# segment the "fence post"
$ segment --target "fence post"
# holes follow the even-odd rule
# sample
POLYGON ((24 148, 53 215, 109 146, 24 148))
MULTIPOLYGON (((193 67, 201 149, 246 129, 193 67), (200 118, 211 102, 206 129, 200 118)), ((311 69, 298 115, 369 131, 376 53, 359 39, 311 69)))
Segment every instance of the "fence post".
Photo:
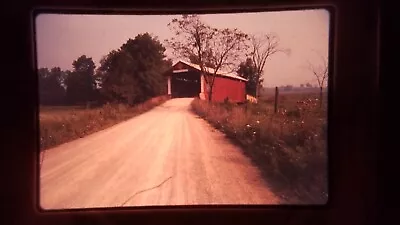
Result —
POLYGON ((320 106, 322 109, 323 92, 323 89, 321 85, 320 90, 320 100, 319 98, 320 102, 320 106))
POLYGON ((275 87, 275 99, 274 108, 274 112, 277 113, 278 100, 279 90, 278 92, 278 87, 275 87))

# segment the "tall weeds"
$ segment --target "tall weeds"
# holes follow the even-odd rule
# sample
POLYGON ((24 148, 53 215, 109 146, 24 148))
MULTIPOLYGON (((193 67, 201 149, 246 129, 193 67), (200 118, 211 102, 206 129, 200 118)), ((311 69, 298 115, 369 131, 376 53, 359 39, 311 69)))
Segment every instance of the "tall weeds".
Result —
POLYGON ((43 150, 75 139, 80 138, 111 126, 145 112, 160 104, 164 103, 168 98, 167 96, 161 96, 149 100, 143 103, 133 107, 121 104, 106 104, 98 108, 90 109, 76 109, 72 108, 54 109, 44 109, 40 110, 40 149, 43 150))
POLYGON ((326 127, 327 125, 326 110, 319 108, 315 101, 308 99, 287 107, 281 107, 276 115, 269 104, 263 103, 240 106, 227 103, 219 104, 195 99, 192 103, 192 110, 218 128, 243 147, 246 153, 261 169, 266 179, 270 180, 277 193, 289 203, 324 203, 327 199, 327 147, 326 143, 327 137, 326 127))

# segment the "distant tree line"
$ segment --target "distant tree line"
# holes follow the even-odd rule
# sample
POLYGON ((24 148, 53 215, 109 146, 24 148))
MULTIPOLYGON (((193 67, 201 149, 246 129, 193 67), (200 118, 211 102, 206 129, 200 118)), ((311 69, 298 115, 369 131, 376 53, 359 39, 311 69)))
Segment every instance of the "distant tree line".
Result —
POLYGON ((107 102, 116 102, 128 104, 136 104, 158 95, 166 94, 167 90, 167 81, 163 74, 168 68, 172 66, 172 61, 166 58, 164 54, 166 49, 156 38, 147 33, 137 35, 134 39, 130 39, 118 49, 112 51, 102 58, 100 65, 97 69, 92 58, 82 55, 72 62, 73 70, 62 71, 58 66, 51 69, 45 68, 39 68, 38 71, 40 104, 45 105, 80 105, 94 102, 100 104, 107 102))

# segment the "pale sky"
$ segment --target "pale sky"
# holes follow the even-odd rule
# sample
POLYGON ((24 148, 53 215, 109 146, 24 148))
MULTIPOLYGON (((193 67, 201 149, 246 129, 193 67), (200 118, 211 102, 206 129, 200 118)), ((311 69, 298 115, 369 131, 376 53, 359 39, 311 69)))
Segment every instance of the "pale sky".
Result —
MULTIPOLYGON (((167 25, 174 17, 179 19, 180 15, 164 15, 160 16, 150 15, 77 15, 41 14, 36 19, 37 62, 39 67, 59 67, 64 70, 72 68, 72 62, 83 54, 92 58, 98 67, 100 59, 111 51, 117 49, 130 38, 134 39, 136 35, 147 32, 158 37, 161 42, 173 36, 167 25)), ((320 64, 319 54, 327 58, 329 43, 329 13, 325 10, 303 10, 301 11, 289 11, 253 13, 201 15, 202 20, 213 27, 220 28, 236 28, 248 34, 267 33, 274 33, 279 36, 280 46, 291 50, 290 56, 279 54, 273 55, 266 64, 264 70, 264 86, 297 85, 308 82, 316 84, 314 76, 305 67, 308 61, 315 64, 320 64)), ((175 58, 168 49, 166 55, 170 58, 175 58)))

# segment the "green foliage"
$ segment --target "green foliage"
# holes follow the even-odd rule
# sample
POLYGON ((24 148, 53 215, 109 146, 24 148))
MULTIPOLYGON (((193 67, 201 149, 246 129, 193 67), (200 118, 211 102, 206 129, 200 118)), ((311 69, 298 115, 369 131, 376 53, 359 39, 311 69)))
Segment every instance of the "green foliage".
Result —
POLYGON ((47 68, 41 68, 38 70, 39 90, 39 95, 40 103, 44 105, 58 105, 63 104, 65 96, 65 90, 62 85, 63 85, 63 81, 65 74, 59 67, 55 67, 50 70, 47 68))
POLYGON ((94 76, 95 65, 92 59, 82 55, 76 60, 72 62, 73 67, 73 71, 67 74, 65 82, 67 87, 66 90, 66 96, 68 104, 83 104, 89 101, 93 101, 96 87, 94 76))
POLYGON ((134 39, 130 39, 117 50, 113 50, 101 60, 101 64, 97 71, 92 58, 82 55, 72 63, 73 67, 72 71, 63 71, 58 67, 53 69, 41 68, 38 70, 40 102, 43 105, 95 105, 100 105, 106 102, 116 102, 134 104, 143 102, 152 97, 162 95, 167 93, 167 78, 162 74, 172 66, 172 61, 169 59, 165 59, 165 48, 156 38, 147 33, 137 35, 134 39))
POLYGON ((147 33, 137 35, 134 39, 130 39, 122 45, 120 49, 112 51, 102 59, 96 77, 101 81, 101 93, 110 101, 121 102, 131 104, 142 102, 152 97, 166 93, 166 79, 163 74, 173 63, 169 60, 165 60, 165 49, 161 43, 154 37, 147 33))
POLYGON ((249 80, 248 81, 246 84, 246 92, 251 95, 256 97, 256 92, 257 84, 258 82, 260 86, 261 85, 263 80, 261 78, 261 80, 257 82, 258 79, 257 74, 257 69, 253 62, 251 58, 248 58, 246 61, 241 63, 238 68, 237 73, 241 76, 249 80))

